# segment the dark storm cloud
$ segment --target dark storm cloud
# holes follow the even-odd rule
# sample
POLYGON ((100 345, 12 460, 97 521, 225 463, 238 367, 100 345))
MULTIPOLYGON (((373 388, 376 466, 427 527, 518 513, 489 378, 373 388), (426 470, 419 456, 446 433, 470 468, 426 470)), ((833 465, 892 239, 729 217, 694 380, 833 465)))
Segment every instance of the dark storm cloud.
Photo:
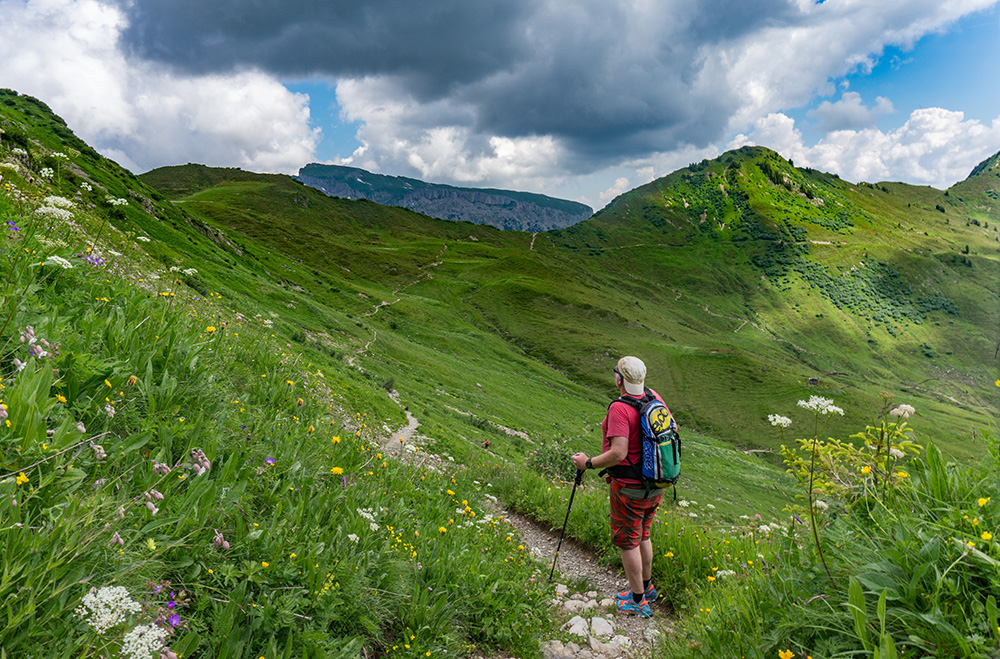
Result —
POLYGON ((527 0, 492 3, 451 0, 423 3, 407 0, 385 0, 367 5, 356 0, 312 0, 308 2, 281 0, 138 0, 124 5, 130 23, 122 36, 123 46, 141 57, 160 61, 196 74, 252 66, 283 76, 325 75, 338 78, 390 74, 408 78, 408 84, 424 94, 444 94, 450 86, 475 80, 517 61, 525 47, 517 33, 531 3, 527 0))
POLYGON ((335 79, 375 76, 391 80, 401 94, 423 103, 448 100, 469 109, 467 127, 481 135, 554 136, 585 161, 603 162, 689 144, 704 145, 721 137, 739 102, 723 74, 705 68, 720 45, 771 25, 793 23, 800 14, 792 4, 762 0, 670 1, 624 4, 605 0, 547 3, 537 0, 517 0, 500 2, 388 0, 381 2, 254 0, 137 0, 125 6, 130 21, 122 41, 132 53, 192 72, 224 71, 254 66, 284 77, 319 75, 335 79))

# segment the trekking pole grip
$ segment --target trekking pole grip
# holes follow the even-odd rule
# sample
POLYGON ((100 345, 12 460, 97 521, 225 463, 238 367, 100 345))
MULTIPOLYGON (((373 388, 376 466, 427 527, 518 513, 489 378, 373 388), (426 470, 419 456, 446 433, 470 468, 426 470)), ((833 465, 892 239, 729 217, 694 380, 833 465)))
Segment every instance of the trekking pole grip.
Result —
POLYGON ((575 485, 580 485, 582 481, 582 478, 584 474, 584 470, 577 469, 575 479, 575 485))

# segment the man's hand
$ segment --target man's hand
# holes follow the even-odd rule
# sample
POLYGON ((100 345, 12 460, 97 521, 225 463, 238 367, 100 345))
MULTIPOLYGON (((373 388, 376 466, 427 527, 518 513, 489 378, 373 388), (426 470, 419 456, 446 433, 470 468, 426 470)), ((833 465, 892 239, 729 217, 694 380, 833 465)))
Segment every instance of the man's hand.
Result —
POLYGON ((587 455, 581 452, 572 455, 571 459, 575 466, 578 471, 583 471, 587 469, 586 463, 588 459, 587 455))

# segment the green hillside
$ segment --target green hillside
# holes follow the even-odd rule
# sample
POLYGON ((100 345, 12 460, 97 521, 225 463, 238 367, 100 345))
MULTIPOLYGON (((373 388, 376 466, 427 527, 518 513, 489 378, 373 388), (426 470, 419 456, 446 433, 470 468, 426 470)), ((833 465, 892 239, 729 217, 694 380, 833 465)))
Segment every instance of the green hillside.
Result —
MULTIPOLYGON (((881 391, 916 401, 933 422, 925 432, 957 457, 974 455, 975 447, 950 442, 934 428, 984 424, 997 410, 988 355, 998 318, 997 291, 1000 286, 996 227, 972 217, 972 203, 946 193, 899 184, 853 185, 823 173, 797 169, 766 149, 745 149, 680 171, 620 197, 596 217, 568 229, 537 235, 493 231, 469 224, 449 225, 402 211, 315 196, 287 178, 232 172, 188 166, 154 171, 143 178, 172 195, 185 212, 259 241, 312 269, 312 278, 336 283, 340 300, 307 279, 298 281, 312 301, 359 312, 374 300, 393 303, 366 321, 380 335, 367 366, 432 415, 441 414, 436 395, 427 396, 428 386, 479 398, 460 378, 449 378, 436 362, 457 360, 455 369, 475 372, 480 361, 478 342, 497 343, 516 365, 521 358, 545 365, 601 400, 612 363, 623 351, 641 354, 650 365, 651 381, 669 400, 684 424, 742 447, 774 448, 777 441, 765 418, 792 398, 821 393, 845 402, 844 428, 854 427, 877 414, 881 391)), ((527 390, 522 404, 483 403, 498 422, 545 437, 577 434, 581 428, 530 426, 530 400, 546 400, 524 378, 520 366, 512 366, 512 380, 501 383, 501 391, 527 390)), ((322 325, 301 317, 306 329, 324 332, 322 325)))

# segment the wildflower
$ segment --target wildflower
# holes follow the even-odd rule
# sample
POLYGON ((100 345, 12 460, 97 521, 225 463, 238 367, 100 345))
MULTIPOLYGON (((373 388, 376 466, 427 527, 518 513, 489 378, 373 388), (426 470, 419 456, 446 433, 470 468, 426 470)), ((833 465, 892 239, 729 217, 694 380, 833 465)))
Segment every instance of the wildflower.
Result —
POLYGON ((889 451, 890 456, 896 459, 900 459, 906 456, 905 455, 904 452, 892 446, 889 451))
POLYGON ((125 543, 117 531, 113 535, 111 541, 112 546, 116 544, 121 546, 125 543))
POLYGON ((216 330, 217 329, 213 326, 207 326, 205 330, 206 332, 210 333, 214 333, 216 330))
POLYGON ((130 631, 122 638, 120 654, 136 659, 145 659, 155 654, 159 654, 160 650, 164 647, 164 633, 154 622, 143 625, 137 626, 130 631))
POLYGON ((706 579, 710 582, 714 582, 716 579, 716 577, 714 576, 709 575, 706 579))
POLYGON ((889 412, 890 416, 901 417, 905 419, 909 418, 915 412, 915 408, 907 404, 902 404, 889 412))
POLYGON ((224 538, 222 533, 217 529, 215 529, 215 535, 213 539, 213 546, 225 550, 230 550, 230 544, 224 538))
POLYGON ((992 539, 992 534, 986 531, 984 531, 981 535, 981 539, 985 541, 988 541, 992 539))
POLYGON ((147 501, 145 505, 145 506, 151 513, 154 516, 158 513, 159 509, 151 502, 153 501, 147 501))
POLYGON ((979 498, 978 501, 978 506, 981 507, 985 506, 991 499, 990 497, 985 497, 987 498, 979 498))
POLYGON ((340 467, 334 467, 331 469, 331 473, 335 475, 342 475, 344 470, 340 467))
POLYGON ((151 239, 145 236, 138 236, 137 235, 136 240, 144 242, 149 242, 152 240, 151 239))
POLYGON ((843 411, 841 408, 834 406, 832 400, 817 396, 811 396, 808 401, 798 400, 798 406, 817 412, 824 415, 829 414, 838 414, 843 415, 843 411))
POLYGON ((72 269, 73 267, 72 263, 66 259, 58 256, 53 255, 53 256, 48 257, 44 263, 46 265, 54 265, 62 267, 64 269, 72 269))
POLYGON ((438 528, 439 533, 446 533, 447 531, 446 527, 442 526, 438 528))
POLYGON ((181 619, 179 615, 175 613, 168 618, 167 621, 172 627, 176 627, 181 624, 181 619))
POLYGON ((908 473, 903 471, 898 471, 896 475, 900 478, 908 478, 908 473))
POLYGON ((170 473, 171 469, 167 464, 158 462, 154 462, 153 470, 155 474, 162 475, 166 475, 170 473))
POLYGON ((136 375, 133 375, 128 378, 127 383, 128 386, 132 386, 136 384, 137 380, 138 379, 136 375))
POLYGON ((273 457, 269 457, 265 459, 265 463, 269 465, 273 465, 277 462, 276 461, 273 457))
POLYGON ((337 444, 341 441, 339 436, 334 436, 331 441, 332 441, 333 444, 337 444))
POLYGON ((794 656, 794 652, 790 650, 786 649, 787 650, 779 650, 779 655, 780 659, 792 659, 794 656))
POLYGON ((768 419, 772 426, 779 426, 783 428, 789 427, 791 423, 791 419, 787 417, 776 414, 768 414, 768 419))
POLYGON ((61 394, 57 394, 56 397, 57 401, 61 403, 66 403, 67 399, 63 396, 61 394))
POLYGON ((115 416, 116 412, 115 408, 110 403, 105 406, 105 413, 107 414, 108 418, 112 418, 115 416))
POLYGON ((672 551, 668 551, 665 555, 665 557, 670 558, 674 557, 674 553, 672 551))
POLYGON ((261 565, 265 568, 269 567, 269 563, 265 561, 262 561, 261 565))
POLYGON ((16 484, 19 485, 26 484, 29 482, 29 478, 25 475, 23 471, 18 474, 16 480, 16 484))
POLYGON ((862 474, 869 474, 871 471, 871 467, 867 465, 865 465, 860 470, 862 474))
POLYGON ((348 534, 347 538, 353 542, 358 543, 359 541, 359 537, 355 534, 351 533, 353 534, 348 534))
POLYGON ((141 605, 132 600, 126 588, 119 586, 106 586, 99 589, 93 588, 83 599, 81 605, 76 611, 77 615, 82 618, 96 631, 100 634, 124 621, 127 615, 141 611, 141 605))

